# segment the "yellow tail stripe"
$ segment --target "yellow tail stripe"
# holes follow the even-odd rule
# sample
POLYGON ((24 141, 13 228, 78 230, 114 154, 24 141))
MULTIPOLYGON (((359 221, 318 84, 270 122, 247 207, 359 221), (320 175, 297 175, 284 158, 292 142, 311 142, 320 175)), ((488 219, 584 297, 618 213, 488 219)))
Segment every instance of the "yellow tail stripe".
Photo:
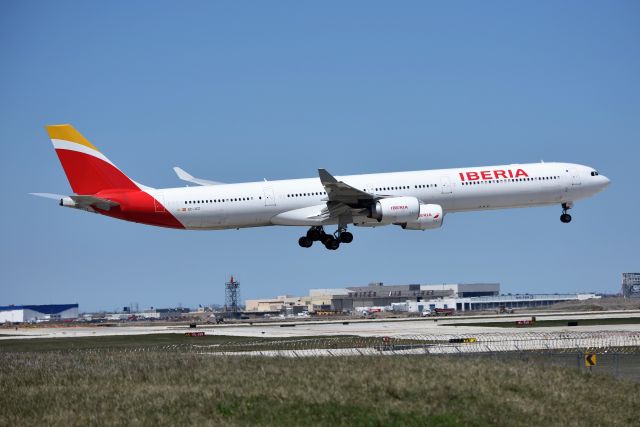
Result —
POLYGON ((93 145, 76 130, 72 125, 68 124, 61 124, 59 125, 50 125, 46 126, 46 128, 50 138, 72 142, 83 145, 97 151, 100 151, 93 145))

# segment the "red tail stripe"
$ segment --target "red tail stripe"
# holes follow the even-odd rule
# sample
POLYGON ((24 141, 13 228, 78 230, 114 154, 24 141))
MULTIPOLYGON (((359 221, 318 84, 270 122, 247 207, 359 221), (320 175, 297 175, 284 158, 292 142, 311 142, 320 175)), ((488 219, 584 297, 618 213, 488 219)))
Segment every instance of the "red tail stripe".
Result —
POLYGON ((93 156, 83 153, 75 151, 63 149, 57 149, 56 151, 72 189, 76 194, 91 195, 103 190, 110 189, 139 190, 138 186, 113 165, 93 156))

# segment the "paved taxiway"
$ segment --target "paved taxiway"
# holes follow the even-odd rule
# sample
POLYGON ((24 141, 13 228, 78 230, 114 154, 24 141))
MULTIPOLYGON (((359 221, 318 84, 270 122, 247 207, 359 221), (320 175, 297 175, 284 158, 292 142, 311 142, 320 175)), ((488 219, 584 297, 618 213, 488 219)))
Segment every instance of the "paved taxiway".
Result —
MULTIPOLYGON (((386 336, 400 338, 432 336, 446 337, 475 334, 488 334, 503 333, 514 337, 531 332, 542 333, 589 332, 593 333, 602 332, 640 332, 640 324, 592 325, 521 328, 506 328, 475 326, 454 326, 457 324, 525 320, 535 316, 539 320, 574 320, 612 318, 640 318, 640 311, 593 312, 537 313, 506 315, 465 316, 430 318, 351 320, 297 321, 231 324, 198 326, 198 330, 204 330, 208 334, 235 336, 264 337, 285 337, 345 335, 368 336, 386 336)), ((0 340, 7 339, 52 338, 177 333, 183 333, 189 329, 188 325, 153 325, 117 324, 112 326, 33 327, 0 329, 0 340)))

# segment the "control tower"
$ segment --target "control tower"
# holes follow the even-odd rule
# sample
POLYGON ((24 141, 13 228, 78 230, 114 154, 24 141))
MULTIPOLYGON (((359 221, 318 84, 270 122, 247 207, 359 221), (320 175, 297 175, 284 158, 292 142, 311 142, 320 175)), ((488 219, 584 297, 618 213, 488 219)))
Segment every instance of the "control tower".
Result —
POLYGON ((236 281, 232 275, 229 281, 225 283, 225 317, 236 318, 240 316, 240 282, 236 281))

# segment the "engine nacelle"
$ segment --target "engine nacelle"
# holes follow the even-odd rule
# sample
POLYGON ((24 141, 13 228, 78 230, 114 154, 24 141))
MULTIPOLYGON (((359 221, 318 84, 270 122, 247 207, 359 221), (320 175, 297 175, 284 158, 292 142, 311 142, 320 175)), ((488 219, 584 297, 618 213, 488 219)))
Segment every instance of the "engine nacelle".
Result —
POLYGON ((417 220, 420 212, 420 204, 418 199, 414 197, 393 197, 378 200, 372 208, 370 217, 377 220, 378 222, 391 223, 399 223, 412 222, 417 220))
POLYGON ((443 222, 443 211, 441 205, 431 204, 424 204, 420 206, 419 216, 417 220, 411 221, 401 224, 403 229, 412 230, 424 230, 440 228, 443 222))

